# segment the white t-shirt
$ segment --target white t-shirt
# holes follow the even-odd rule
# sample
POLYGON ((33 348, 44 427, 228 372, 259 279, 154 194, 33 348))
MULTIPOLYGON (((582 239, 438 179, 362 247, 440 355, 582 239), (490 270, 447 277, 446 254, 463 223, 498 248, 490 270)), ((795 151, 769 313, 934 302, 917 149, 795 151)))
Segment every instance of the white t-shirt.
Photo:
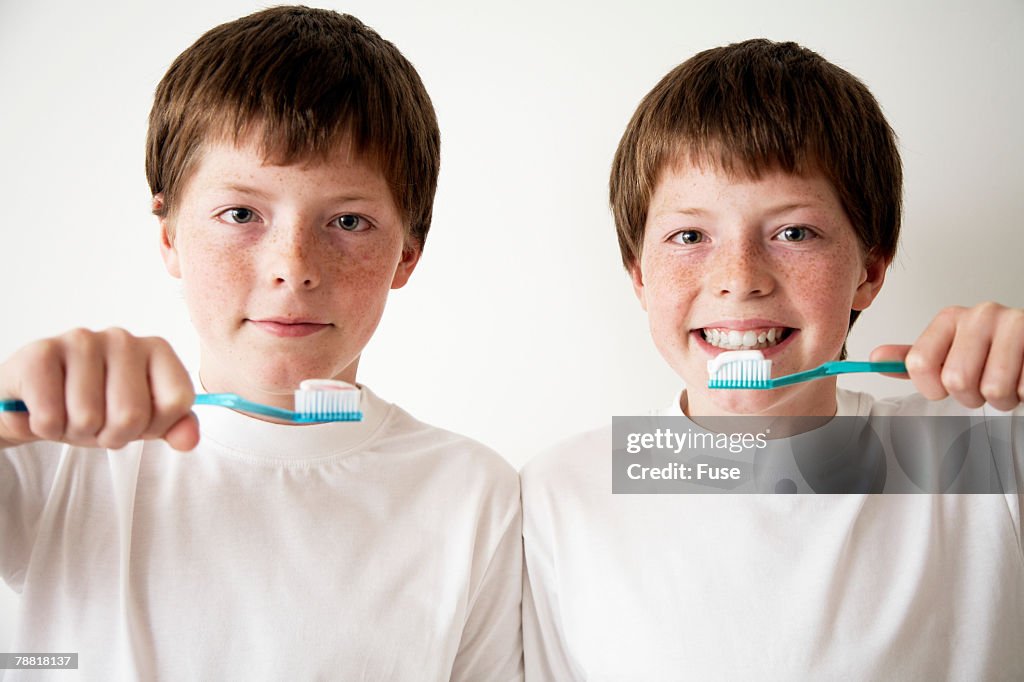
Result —
MULTIPOLYGON (((118 452, 41 443, 0 451, 0 569, 6 582, 20 593, 20 617, 12 652, 79 653, 79 671, 66 673, 68 679, 521 680, 521 518, 518 479, 507 461, 478 443, 420 422, 363 388, 364 422, 297 426, 272 424, 218 407, 198 407, 202 438, 196 450, 180 454, 159 441, 132 444, 118 452)), ((11 670, 8 679, 33 678, 33 673, 11 670)))
MULTIPOLYGON (((1022 551, 1021 496, 1014 494, 759 495, 612 494, 612 429, 608 427, 566 441, 530 462, 522 472, 526 573, 523 622, 527 680, 828 680, 1024 680, 1024 555, 1022 551)), ((839 415, 877 416, 961 413, 965 410, 950 401, 929 404, 920 397, 880 402, 862 394, 839 391, 839 415)), ((1015 477, 1020 491, 1023 443, 1018 441, 1015 477)), ((665 414, 683 415, 677 404, 665 414)))

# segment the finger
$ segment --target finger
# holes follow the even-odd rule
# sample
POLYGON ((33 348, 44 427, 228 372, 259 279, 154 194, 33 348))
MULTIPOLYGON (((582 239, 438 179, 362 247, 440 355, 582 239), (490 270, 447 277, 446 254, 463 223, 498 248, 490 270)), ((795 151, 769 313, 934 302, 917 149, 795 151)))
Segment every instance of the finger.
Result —
POLYGON ((22 383, 15 395, 19 395, 29 410, 28 425, 30 433, 34 438, 57 441, 62 440, 67 420, 65 400, 65 368, 62 345, 55 339, 47 339, 33 344, 25 349, 23 358, 19 358, 19 362, 23 362, 22 383))
POLYGON ((63 433, 64 398, 63 393, 64 381, 63 366, 59 359, 58 344, 53 340, 39 341, 19 350, 0 366, 0 397, 22 400, 27 406, 31 405, 30 412, 0 412, 0 441, 7 445, 31 442, 45 437, 35 432, 32 427, 48 429, 52 432, 63 433), (25 381, 25 377, 34 375, 34 381, 25 381), (48 409, 55 417, 47 417, 48 409))
POLYGON ((117 449, 124 447, 129 442, 141 439, 151 419, 152 405, 148 381, 146 351, 139 339, 122 329, 111 329, 103 332, 102 337, 105 347, 107 371, 106 376, 106 413, 104 426, 97 435, 97 444, 104 448, 117 449))
MULTIPOLYGON (((890 361, 897 362, 904 361, 911 348, 909 345, 899 345, 889 344, 876 347, 869 355, 870 362, 883 362, 890 361)), ((885 376, 904 379, 908 379, 909 375, 905 372, 895 373, 891 372, 881 373, 885 376)))
POLYGON ((1004 411, 1011 411, 1024 400, 1020 387, 1024 381, 1024 311, 1007 310, 1001 317, 995 331, 980 383, 980 391, 985 400, 995 408, 1004 411))
POLYGON ((953 341, 957 327, 957 319, 963 312, 963 308, 947 308, 937 315, 915 342, 906 356, 904 361, 907 367, 908 373, 917 390, 925 397, 931 400, 937 400, 947 397, 948 393, 941 377, 943 366, 953 341))
POLYGON ((956 332, 941 371, 942 383, 946 390, 957 402, 972 408, 979 408, 986 402, 981 392, 981 380, 992 344, 996 321, 992 319, 993 309, 988 307, 975 307, 959 319, 956 332))
POLYGON ((147 370, 153 405, 153 414, 145 435, 146 438, 164 438, 168 431, 184 417, 190 414, 195 395, 191 380, 187 371, 169 344, 161 338, 145 339, 149 349, 147 370))
POLYGON ((63 435, 53 439, 80 445, 94 445, 98 434, 104 426, 106 410, 105 385, 105 364, 102 343, 97 335, 88 330, 77 329, 58 337, 62 346, 65 366, 64 397, 66 412, 66 422, 63 435))
POLYGON ((199 425, 198 420, 195 414, 191 412, 182 418, 168 429, 164 435, 164 439, 173 449, 184 452, 192 450, 198 445, 200 437, 199 425))

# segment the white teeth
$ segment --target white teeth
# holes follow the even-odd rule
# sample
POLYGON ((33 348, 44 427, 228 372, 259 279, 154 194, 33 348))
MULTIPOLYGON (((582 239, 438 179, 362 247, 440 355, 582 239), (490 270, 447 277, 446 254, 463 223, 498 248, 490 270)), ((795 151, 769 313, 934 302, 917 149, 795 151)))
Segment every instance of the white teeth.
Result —
POLYGON ((710 345, 728 350, 748 350, 753 349, 758 350, 770 347, 781 341, 785 328, 771 328, 764 330, 747 330, 743 331, 715 328, 710 329, 706 328, 701 331, 705 339, 710 345))

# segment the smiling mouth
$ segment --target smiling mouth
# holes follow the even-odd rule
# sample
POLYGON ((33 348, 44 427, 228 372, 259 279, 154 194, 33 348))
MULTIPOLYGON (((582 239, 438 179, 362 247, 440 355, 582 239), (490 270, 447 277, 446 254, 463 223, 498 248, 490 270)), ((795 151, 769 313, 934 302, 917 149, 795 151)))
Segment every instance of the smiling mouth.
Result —
POLYGON ((777 345, 786 339, 794 330, 788 327, 766 327, 757 329, 738 330, 723 328, 703 328, 699 330, 703 339, 710 345, 725 350, 760 350, 770 348, 777 345))

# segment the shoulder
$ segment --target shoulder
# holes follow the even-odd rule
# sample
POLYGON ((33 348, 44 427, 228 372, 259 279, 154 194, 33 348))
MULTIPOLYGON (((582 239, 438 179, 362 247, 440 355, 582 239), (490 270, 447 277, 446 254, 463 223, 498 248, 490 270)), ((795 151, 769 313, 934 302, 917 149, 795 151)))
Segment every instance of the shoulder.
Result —
POLYGON ((602 427, 580 433, 556 443, 529 461, 521 471, 524 505, 528 497, 545 495, 547 491, 557 488, 561 491, 590 489, 603 486, 607 482, 606 492, 610 490, 612 442, 612 428, 610 424, 602 427))
POLYGON ((519 490, 519 479, 515 470, 507 460, 491 448, 467 436, 423 422, 396 405, 391 405, 390 412, 373 441, 373 448, 390 457, 418 462, 431 469, 434 474, 453 477, 466 484, 482 485, 514 495, 518 500, 519 490))

